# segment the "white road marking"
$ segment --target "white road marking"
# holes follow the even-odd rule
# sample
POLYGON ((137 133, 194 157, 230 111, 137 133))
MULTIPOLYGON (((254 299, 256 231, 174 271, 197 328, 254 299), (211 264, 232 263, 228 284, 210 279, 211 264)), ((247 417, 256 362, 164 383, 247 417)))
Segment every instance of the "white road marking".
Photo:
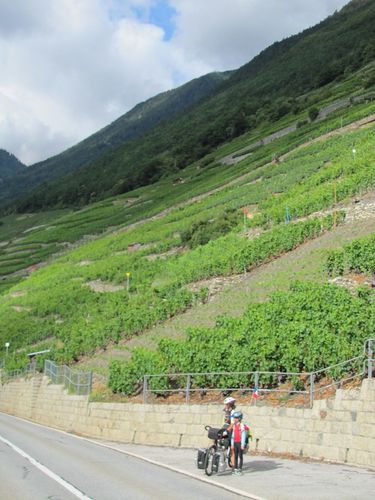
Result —
POLYGON ((75 434, 53 427, 43 424, 18 416, 5 413, 0 411, 0 413, 14 419, 19 420, 43 429, 48 429, 65 435, 71 438, 91 443, 95 445, 115 451, 133 458, 138 459, 156 466, 167 469, 180 474, 208 484, 212 486, 226 490, 233 494, 235 494, 253 500, 269 500, 264 497, 260 497, 255 495, 222 483, 215 481, 211 478, 209 479, 202 475, 201 476, 155 460, 146 458, 142 455, 137 454, 130 451, 119 448, 111 444, 75 434))
POLYGON ((68 491, 81 500, 92 500, 72 485, 56 474, 45 466, 29 455, 21 449, 0 435, 0 441, 1 441, 23 457, 27 459, 30 463, 36 467, 46 475, 68 490, 68 491))

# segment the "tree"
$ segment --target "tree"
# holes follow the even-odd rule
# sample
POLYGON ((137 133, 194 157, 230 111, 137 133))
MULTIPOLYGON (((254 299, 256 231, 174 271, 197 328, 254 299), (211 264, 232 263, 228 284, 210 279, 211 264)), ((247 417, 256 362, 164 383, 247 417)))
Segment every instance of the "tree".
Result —
POLYGON ((315 121, 319 114, 319 109, 315 107, 311 107, 308 112, 308 116, 310 120, 311 121, 315 121))

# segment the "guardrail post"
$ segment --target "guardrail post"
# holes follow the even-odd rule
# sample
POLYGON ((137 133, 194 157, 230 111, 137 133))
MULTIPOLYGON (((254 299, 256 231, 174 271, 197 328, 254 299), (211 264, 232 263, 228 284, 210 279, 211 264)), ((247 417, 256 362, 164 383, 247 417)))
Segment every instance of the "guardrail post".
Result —
POLYGON ((255 372, 254 377, 254 388, 257 389, 259 388, 259 372, 255 372))
POLYGON ((93 372, 91 371, 89 372, 88 387, 88 394, 90 394, 92 390, 93 374, 93 372))
POLYGON ((314 398, 314 382, 315 374, 312 372, 309 377, 310 377, 310 389, 309 396, 310 408, 314 407, 313 406, 314 398))
POLYGON ((189 374, 187 375, 186 392, 186 403, 189 404, 190 398, 190 392, 191 378, 191 374, 189 374))
POLYGON ((143 400, 144 404, 147 404, 148 400, 148 382, 146 374, 144 377, 143 386, 143 400))
POLYGON ((368 363, 368 378, 372 378, 373 366, 373 354, 372 339, 369 339, 368 342, 367 353, 368 363))

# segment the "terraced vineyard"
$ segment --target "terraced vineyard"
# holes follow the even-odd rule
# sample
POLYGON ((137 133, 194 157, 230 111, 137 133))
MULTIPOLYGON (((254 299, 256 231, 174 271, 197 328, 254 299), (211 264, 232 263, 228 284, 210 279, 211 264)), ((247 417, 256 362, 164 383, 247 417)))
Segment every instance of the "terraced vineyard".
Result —
MULTIPOLYGON (((74 363, 112 345, 121 344, 209 300, 209 289, 200 281, 218 277, 237 276, 250 271, 332 230, 343 221, 344 214, 339 210, 339 203, 375 188, 375 176, 373 148, 375 103, 369 101, 336 111, 323 120, 305 125, 257 149, 236 164, 229 166, 219 160, 259 140, 259 130, 246 135, 185 169, 177 176, 167 177, 153 185, 47 220, 38 228, 36 223, 11 236, 1 248, 0 272, 3 277, 3 293, 0 303, 0 343, 11 342, 11 354, 7 359, 8 367, 23 365, 28 351, 51 348, 54 360, 74 363), (18 273, 31 266, 39 266, 25 279, 18 273)), ((277 358, 276 341, 285 346, 285 357, 276 363, 279 369, 306 369, 335 361, 333 349, 339 357, 347 354, 369 333, 362 320, 365 315, 374 313, 367 295, 354 297, 333 286, 296 285, 289 291, 273 295, 268 304, 252 305, 242 319, 220 319, 212 330, 197 329, 188 333, 186 341, 162 341, 157 351, 137 351, 133 361, 125 365, 112 365, 111 386, 116 391, 129 392, 143 373, 153 371, 197 369, 214 369, 228 348, 225 342, 212 355, 208 354, 217 337, 227 337, 233 331, 236 344, 244 349, 248 365, 273 369, 277 358), (302 315, 298 327, 288 316, 283 320, 280 333, 275 332, 275 324, 282 311, 292 310, 296 317, 312 303, 311 314, 302 315), (323 308, 332 301, 338 304, 337 313, 329 315, 325 334, 319 337, 319 319, 328 312, 323 308), (343 335, 338 349, 331 335, 343 335), (302 326, 310 316, 315 318, 311 328, 302 326), (249 357, 249 352, 255 350, 260 355, 249 357), (208 359, 206 365, 197 353, 208 359)), ((264 138, 274 131, 271 127, 262 131, 264 138)), ((285 118, 278 125, 281 129, 287 123, 285 118)))

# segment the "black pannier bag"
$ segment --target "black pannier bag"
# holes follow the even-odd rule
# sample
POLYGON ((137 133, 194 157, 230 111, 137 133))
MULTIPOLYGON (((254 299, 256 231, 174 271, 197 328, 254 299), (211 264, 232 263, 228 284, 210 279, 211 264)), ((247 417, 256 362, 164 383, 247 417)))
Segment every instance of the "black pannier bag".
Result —
POLYGON ((198 469, 204 469, 205 467, 205 462, 207 454, 207 448, 200 448, 202 449, 198 449, 197 454, 196 464, 198 469))
POLYGON ((223 429, 221 428, 219 428, 209 427, 208 432, 208 438, 213 440, 217 440, 222 438, 223 429))
POLYGON ((220 442, 220 445, 224 448, 226 449, 230 446, 230 442, 229 438, 225 437, 227 438, 222 438, 220 442))

